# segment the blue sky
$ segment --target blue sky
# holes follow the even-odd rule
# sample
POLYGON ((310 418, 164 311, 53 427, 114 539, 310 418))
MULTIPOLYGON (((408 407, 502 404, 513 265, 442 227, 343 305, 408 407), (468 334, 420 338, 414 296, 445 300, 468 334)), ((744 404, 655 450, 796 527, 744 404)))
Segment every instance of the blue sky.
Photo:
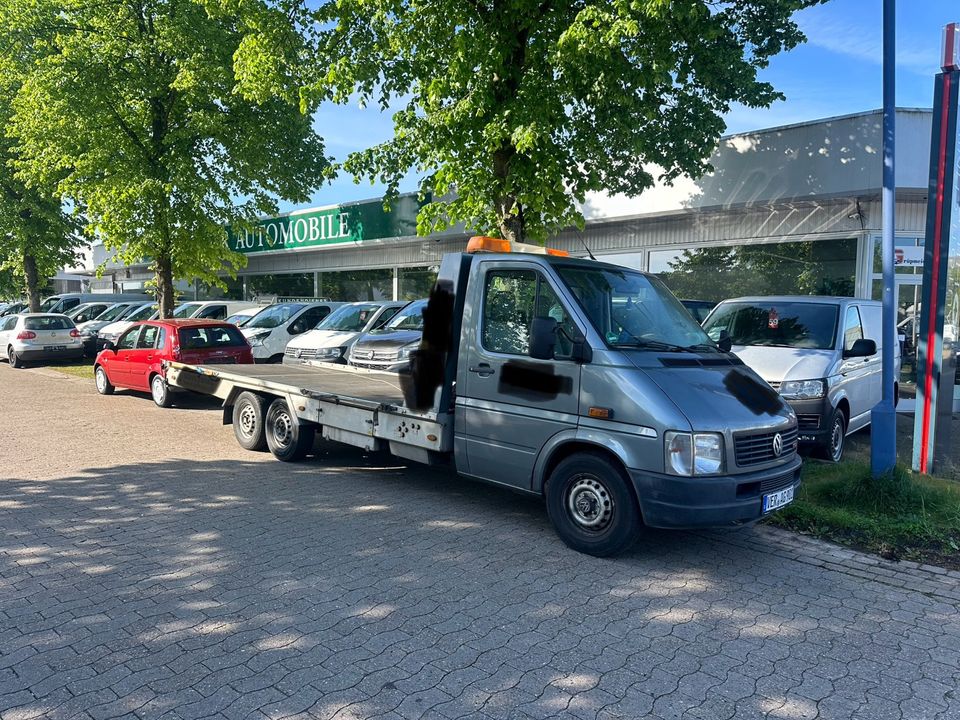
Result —
MULTIPOLYGON (((881 74, 882 0, 834 0, 798 13, 796 19, 807 36, 808 43, 774 58, 762 76, 787 96, 769 109, 733 108, 726 118, 729 133, 739 132, 879 108, 882 103, 881 74)), ((960 21, 960 4, 955 0, 898 0, 897 65, 897 104, 902 107, 931 107, 934 75, 938 70, 942 27, 949 22, 960 21)), ((328 154, 342 160, 349 152, 390 138, 392 127, 390 116, 374 107, 322 106, 316 117, 316 126, 325 140, 328 154)), ((315 193, 309 205, 325 205, 378 197, 384 188, 365 182, 356 185, 350 177, 342 176, 315 193)), ((411 172, 401 190, 416 190, 416 176, 411 172)), ((281 203, 281 212, 295 208, 288 203, 281 203)))

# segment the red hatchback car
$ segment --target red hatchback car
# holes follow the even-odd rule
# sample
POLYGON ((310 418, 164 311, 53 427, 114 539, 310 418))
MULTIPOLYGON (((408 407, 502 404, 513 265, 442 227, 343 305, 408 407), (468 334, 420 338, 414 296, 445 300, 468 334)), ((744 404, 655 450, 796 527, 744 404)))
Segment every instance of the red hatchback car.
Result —
POLYGON ((241 332, 233 325, 219 321, 195 319, 170 319, 139 322, 133 325, 117 339, 116 344, 108 343, 97 356, 94 365, 96 386, 99 394, 110 395, 117 387, 150 392, 156 404, 161 407, 169 407, 171 403, 170 392, 163 375, 162 360, 179 361, 192 364, 250 364, 254 362, 250 345, 241 332))

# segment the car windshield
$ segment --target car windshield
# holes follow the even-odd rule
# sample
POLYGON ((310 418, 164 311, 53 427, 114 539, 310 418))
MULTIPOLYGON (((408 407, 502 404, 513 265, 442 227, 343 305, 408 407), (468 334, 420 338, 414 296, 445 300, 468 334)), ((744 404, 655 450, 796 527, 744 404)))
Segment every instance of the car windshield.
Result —
POLYGON ((716 309, 705 325, 705 330, 712 339, 719 340, 722 331, 726 331, 734 345, 784 347, 811 349, 828 349, 834 346, 839 310, 838 305, 809 302, 725 302, 716 309))
POLYGON ((67 318, 62 316, 35 317, 25 317, 24 324, 24 329, 37 331, 52 330, 66 330, 74 328, 73 322, 67 318))
POLYGON ((225 322, 233 324, 239 327, 243 327, 254 316, 247 312, 241 312, 232 315, 226 318, 225 322))
POLYGON ((40 312, 46 312, 48 311, 60 302, 60 298, 56 297, 50 297, 41 303, 40 308, 40 312))
POLYGON ((315 327, 319 330, 360 332, 380 308, 380 304, 364 304, 362 305, 346 305, 336 309, 315 327))
POLYGON ((595 328, 610 347, 635 347, 664 350, 716 351, 715 346, 687 311, 658 278, 625 269, 558 265, 557 269, 562 279, 583 308, 595 328))
POLYGON ((172 316, 174 318, 190 318, 199 308, 201 303, 184 303, 174 309, 172 316))
POLYGON ((112 321, 121 318, 126 312, 130 310, 130 306, 122 304, 116 304, 106 309, 106 310, 94 319, 98 321, 112 321))
POLYGON ((269 306, 260 312, 249 322, 245 326, 245 328, 275 328, 287 322, 291 317, 305 306, 303 303, 285 303, 269 306))
POLYGON ((139 308, 124 319, 131 322, 149 319, 158 308, 157 305, 147 305, 139 308))
POLYGON ((208 326, 181 328, 178 331, 179 342, 182 349, 191 350, 213 348, 242 346, 247 344, 247 340, 238 329, 230 325, 219 325, 217 326, 208 326))
POLYGON ((427 303, 426 299, 412 302, 399 311, 393 319, 383 327, 373 331, 375 333, 386 333, 404 330, 423 330, 423 318, 422 313, 427 303))

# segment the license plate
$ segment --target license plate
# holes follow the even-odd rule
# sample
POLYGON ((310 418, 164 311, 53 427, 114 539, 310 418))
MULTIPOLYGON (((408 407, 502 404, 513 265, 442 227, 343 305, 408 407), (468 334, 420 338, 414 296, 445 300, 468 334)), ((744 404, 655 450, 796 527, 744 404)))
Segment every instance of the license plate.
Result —
POLYGON ((66 345, 49 345, 45 346, 45 350, 52 351, 66 351, 66 345))
POLYGON ((782 507, 790 503, 794 498, 794 487, 791 486, 780 491, 763 496, 763 512, 766 513, 782 507))

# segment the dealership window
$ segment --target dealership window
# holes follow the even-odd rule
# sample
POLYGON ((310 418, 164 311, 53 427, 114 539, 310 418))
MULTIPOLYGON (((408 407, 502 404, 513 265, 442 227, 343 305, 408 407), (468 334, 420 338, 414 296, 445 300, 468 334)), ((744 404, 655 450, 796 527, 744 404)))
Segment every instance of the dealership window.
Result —
POLYGON ((700 247, 689 249, 654 250, 649 253, 649 272, 658 275, 677 297, 715 302, 734 297, 754 295, 819 295, 854 296, 857 260, 857 238, 847 239, 700 247))
POLYGON ((438 265, 421 267, 398 268, 398 300, 413 300, 427 298, 435 283, 439 269, 438 265))
POLYGON ((237 278, 221 277, 221 281, 226 286, 224 288, 202 282, 197 283, 197 291, 196 298, 203 300, 216 300, 220 299, 229 300, 242 300, 244 296, 243 289, 243 278, 238 276, 237 278))
POLYGON ((247 276, 247 299, 252 299, 264 297, 291 298, 314 298, 314 273, 267 274, 247 276))
POLYGON ((385 269, 361 270, 320 273, 319 282, 319 296, 334 301, 354 302, 358 301, 393 300, 393 268, 385 269))

